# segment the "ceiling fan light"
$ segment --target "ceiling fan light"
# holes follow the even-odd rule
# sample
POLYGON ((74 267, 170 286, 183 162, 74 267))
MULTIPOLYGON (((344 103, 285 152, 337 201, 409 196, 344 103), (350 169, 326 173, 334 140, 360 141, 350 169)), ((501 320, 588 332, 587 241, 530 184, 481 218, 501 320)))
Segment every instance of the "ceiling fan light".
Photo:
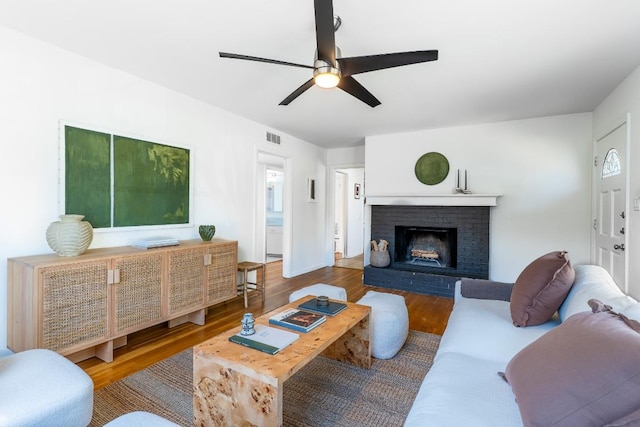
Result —
POLYGON ((338 74, 330 72, 323 73, 319 73, 314 76, 314 80, 316 85, 322 88, 333 88, 337 86, 340 80, 340 76, 338 74))
POLYGON ((334 67, 329 63, 323 60, 315 59, 314 64, 314 71, 313 75, 315 84, 322 88, 335 88, 339 84, 341 76, 341 72, 337 65, 334 67))

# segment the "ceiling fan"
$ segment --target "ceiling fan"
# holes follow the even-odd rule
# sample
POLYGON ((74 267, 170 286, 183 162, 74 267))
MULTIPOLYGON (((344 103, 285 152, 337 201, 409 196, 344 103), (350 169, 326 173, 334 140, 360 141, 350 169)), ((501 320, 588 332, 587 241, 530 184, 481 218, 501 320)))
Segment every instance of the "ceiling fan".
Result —
POLYGON ((340 25, 341 21, 339 17, 334 18, 332 0, 314 0, 317 48, 315 61, 313 66, 299 64, 277 60, 237 54, 223 52, 219 52, 220 57, 253 61, 312 69, 313 77, 299 87, 283 100, 279 105, 287 105, 315 84, 320 87, 327 88, 337 87, 357 98, 371 107, 375 107, 382 103, 351 76, 372 71, 437 60, 438 56, 438 50, 427 50, 344 58, 340 58, 340 52, 335 43, 335 32, 340 25))

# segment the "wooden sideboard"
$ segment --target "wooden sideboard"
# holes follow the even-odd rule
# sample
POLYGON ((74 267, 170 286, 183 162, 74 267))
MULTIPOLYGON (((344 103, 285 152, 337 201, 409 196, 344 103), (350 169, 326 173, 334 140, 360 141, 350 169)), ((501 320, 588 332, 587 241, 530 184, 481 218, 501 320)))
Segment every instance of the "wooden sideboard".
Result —
POLYGON ((148 249, 125 247, 106 248, 89 250, 77 257, 61 257, 55 254, 8 258, 8 347, 15 352, 36 348, 46 348, 54 350, 76 362, 95 356, 107 362, 113 361, 113 350, 126 344, 127 334, 167 321, 171 327, 188 321, 203 325, 207 307, 237 297, 237 241, 214 239, 208 243, 199 240, 181 241, 179 246, 148 249))

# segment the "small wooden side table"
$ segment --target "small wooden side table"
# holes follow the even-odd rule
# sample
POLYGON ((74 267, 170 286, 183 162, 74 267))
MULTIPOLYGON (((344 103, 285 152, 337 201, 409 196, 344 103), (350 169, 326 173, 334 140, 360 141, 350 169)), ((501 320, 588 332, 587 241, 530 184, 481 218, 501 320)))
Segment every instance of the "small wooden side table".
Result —
POLYGON ((249 291, 257 291, 261 293, 262 305, 265 303, 265 264, 261 263, 246 261, 237 263, 237 268, 238 272, 242 273, 242 279, 241 283, 238 287, 238 292, 242 291, 244 298, 244 305, 246 309, 248 306, 248 295, 249 291), (248 274, 253 271, 256 271, 256 282, 250 282, 248 278, 248 274))

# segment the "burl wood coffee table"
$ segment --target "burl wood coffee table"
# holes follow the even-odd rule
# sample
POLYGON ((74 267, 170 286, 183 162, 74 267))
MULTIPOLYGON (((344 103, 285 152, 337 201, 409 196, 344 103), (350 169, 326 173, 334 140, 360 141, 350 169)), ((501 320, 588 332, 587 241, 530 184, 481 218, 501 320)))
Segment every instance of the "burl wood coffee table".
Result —
MULTIPOLYGON (((193 356, 194 394, 194 425, 202 426, 281 426, 283 422, 283 386, 285 381, 320 354, 327 357, 368 369, 371 365, 370 333, 369 324, 370 307, 347 302, 348 307, 333 317, 327 316, 326 322, 307 333, 301 333, 298 340, 275 355, 271 355, 227 341, 228 337, 241 331, 240 325, 194 347, 193 356)), ((288 308, 293 308, 313 297, 307 296, 256 318, 256 324, 268 325, 268 318, 288 308)))

